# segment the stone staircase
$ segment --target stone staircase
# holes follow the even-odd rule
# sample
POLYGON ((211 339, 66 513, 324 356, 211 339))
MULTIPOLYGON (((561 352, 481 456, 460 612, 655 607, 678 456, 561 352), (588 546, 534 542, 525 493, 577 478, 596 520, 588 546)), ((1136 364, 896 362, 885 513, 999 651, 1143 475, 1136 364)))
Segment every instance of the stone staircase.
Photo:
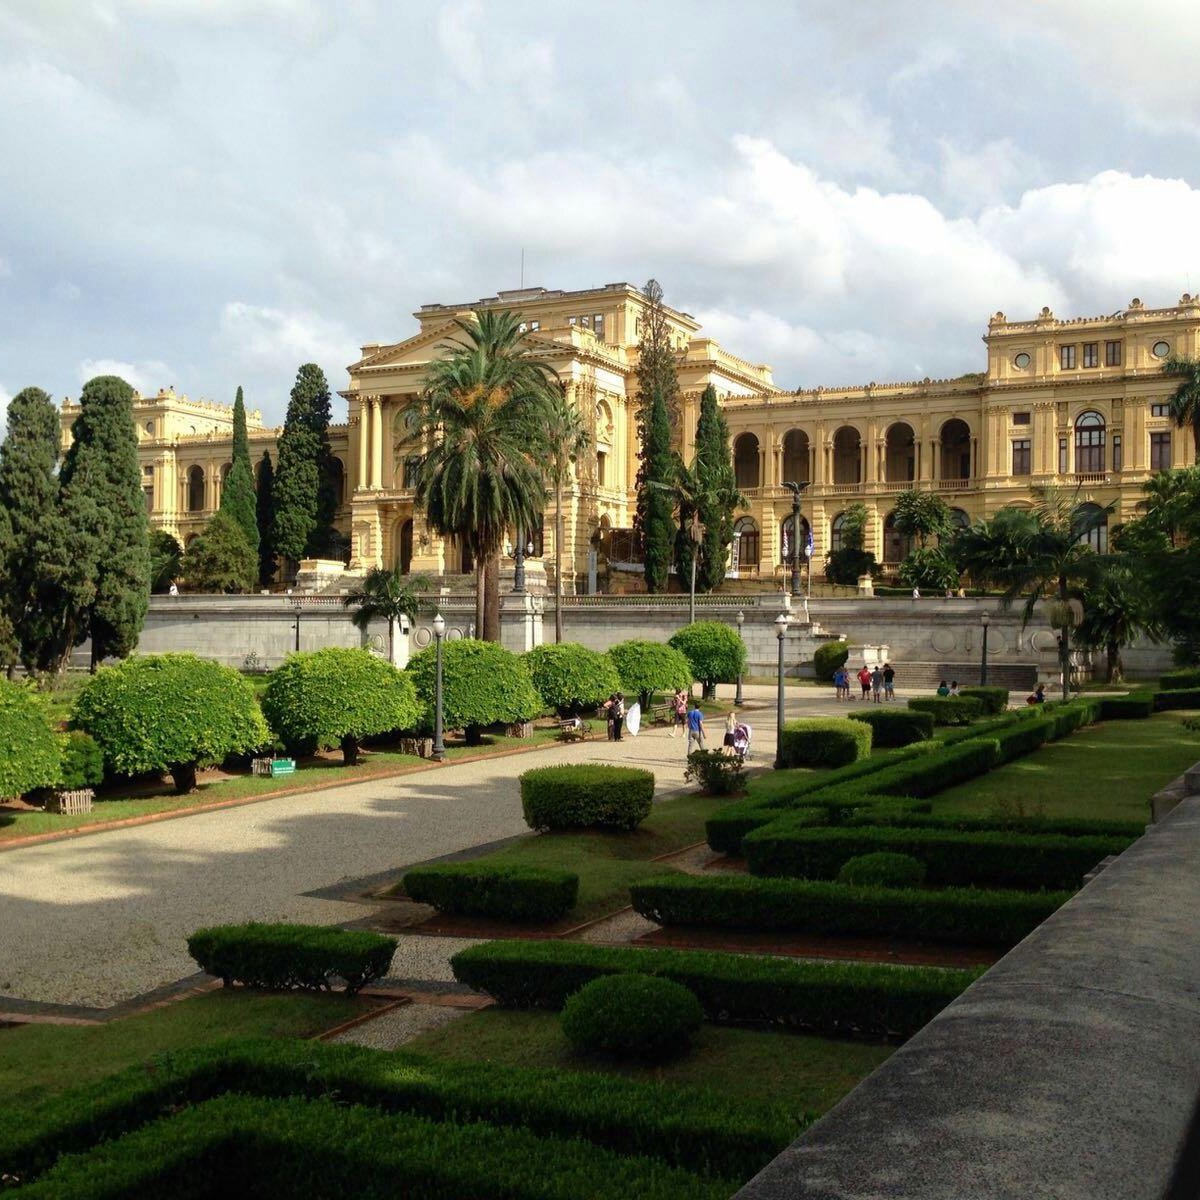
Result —
MULTIPOLYGON (((903 688, 927 688, 933 691, 943 679, 947 681, 957 680, 961 686, 977 686, 980 679, 980 664, 978 660, 971 662, 923 662, 894 660, 892 664, 896 672, 896 686, 903 688)), ((1017 701, 1033 690, 1037 682, 1038 669, 1034 663, 1009 663, 988 661, 988 685, 1006 687, 1013 693, 1012 700, 1017 701)), ((848 665, 853 666, 856 660, 852 651, 848 665)))

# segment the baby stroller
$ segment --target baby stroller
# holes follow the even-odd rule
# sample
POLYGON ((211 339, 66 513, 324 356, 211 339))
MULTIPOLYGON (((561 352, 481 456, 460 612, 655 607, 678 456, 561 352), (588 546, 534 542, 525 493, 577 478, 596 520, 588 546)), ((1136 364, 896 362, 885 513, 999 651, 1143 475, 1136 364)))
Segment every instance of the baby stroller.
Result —
POLYGON ((734 754, 743 762, 747 759, 752 735, 751 727, 739 721, 734 728, 734 741, 733 746, 734 754))

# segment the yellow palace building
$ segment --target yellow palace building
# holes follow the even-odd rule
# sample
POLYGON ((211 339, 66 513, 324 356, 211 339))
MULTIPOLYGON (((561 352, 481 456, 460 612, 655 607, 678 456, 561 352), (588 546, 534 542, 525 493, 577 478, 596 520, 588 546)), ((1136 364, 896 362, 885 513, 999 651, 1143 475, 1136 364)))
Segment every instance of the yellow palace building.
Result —
MULTIPOLYGON (((782 577, 792 499, 785 482, 808 483, 802 498, 803 524, 812 530, 816 564, 839 544, 842 514, 857 502, 871 513, 866 546, 886 563, 899 563, 907 549, 891 525, 896 494, 913 487, 943 495, 960 523, 1031 501, 1033 487, 1064 484, 1098 505, 1117 504, 1114 525, 1134 514, 1144 481, 1155 471, 1194 463, 1191 430, 1174 429, 1165 408, 1175 385, 1160 370, 1168 355, 1200 356, 1200 299, 1185 294, 1173 308, 1147 308, 1138 300, 1111 316, 1060 320, 1046 308, 1033 320, 1013 321, 997 312, 986 325, 986 370, 954 379, 787 391, 774 384, 770 367, 740 358, 706 336, 690 314, 667 309, 683 394, 676 446, 690 458, 702 390, 714 385, 727 417, 738 484, 748 503, 737 515, 733 573, 742 578, 782 577)), ((349 540, 351 569, 382 565, 441 575, 470 573, 470 549, 431 533, 413 504, 412 451, 403 441, 401 415, 421 391, 425 370, 454 332, 453 320, 485 306, 520 312, 533 350, 557 371, 592 434, 594 451, 580 462, 566 501, 564 558, 567 587, 586 578, 590 550, 612 563, 629 560, 636 470, 636 367, 644 301, 638 288, 620 282, 578 292, 528 288, 470 302, 423 305, 415 315, 419 330, 402 342, 364 345, 344 391, 349 421, 330 430, 340 498, 337 526, 349 540)), ((179 396, 170 388, 134 402, 144 483, 151 522, 187 542, 216 510, 231 454, 232 408, 179 396)), ((252 461, 274 452, 278 432, 248 412, 252 461)), ((543 531, 533 531, 534 555, 552 563, 552 515, 548 508, 543 531)), ((78 407, 66 401, 62 413, 65 439, 78 407)), ((1094 534, 1099 549, 1107 545, 1107 527, 1094 534)))

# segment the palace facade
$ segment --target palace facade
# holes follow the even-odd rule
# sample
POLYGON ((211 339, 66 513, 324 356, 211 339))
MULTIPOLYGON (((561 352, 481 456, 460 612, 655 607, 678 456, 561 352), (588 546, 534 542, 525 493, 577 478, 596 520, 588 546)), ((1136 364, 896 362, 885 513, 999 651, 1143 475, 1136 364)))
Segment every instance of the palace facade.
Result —
MULTIPOLYGON (((1135 514, 1143 483, 1156 471, 1195 463, 1191 432, 1174 428, 1166 409, 1175 384, 1160 371, 1166 356, 1200 356, 1200 299, 1186 294, 1171 308, 1147 308, 1138 300, 1111 316, 1060 320, 1046 308, 1032 321, 1011 321, 998 312, 987 323, 985 371, 957 378, 788 392, 774 384, 770 367, 739 358, 705 335, 690 314, 667 310, 677 352, 682 400, 675 444, 690 458, 702 390, 715 386, 727 417, 738 485, 748 502, 737 518, 733 570, 741 577, 783 577, 790 552, 791 482, 804 483, 802 539, 811 528, 817 562, 838 546, 845 510, 861 501, 870 513, 866 546, 887 564, 901 561, 908 549, 891 524, 896 494, 909 488, 936 491, 948 501, 959 524, 1032 501, 1036 486, 1067 485, 1098 506, 1115 503, 1114 525, 1135 514)), ((349 540, 351 569, 383 564, 442 576, 470 573, 470 548, 431 533, 415 505, 411 479, 416 448, 405 445, 401 415, 421 391, 425 371, 454 331, 453 320, 490 305, 520 312, 533 350, 557 371, 593 436, 594 451, 580 462, 566 502, 564 558, 571 583, 586 577, 590 549, 611 562, 629 560, 636 470, 636 368, 644 302, 639 289, 619 283, 573 292, 530 288, 457 304, 428 304, 416 312, 417 334, 397 343, 363 345, 361 359, 349 367, 348 423, 330 429, 341 494, 337 526, 349 540)), ((215 511, 230 463, 232 409, 165 391, 134 401, 147 502, 153 523, 187 542, 215 511)), ((247 414, 255 470, 265 449, 275 458, 276 429, 265 427, 258 412, 247 414)), ((543 531, 533 533, 534 554, 552 563, 553 519, 548 509, 543 531)), ((78 409, 63 405, 64 438, 78 409)), ((1098 550, 1107 548, 1107 526, 1094 535, 1098 550)))

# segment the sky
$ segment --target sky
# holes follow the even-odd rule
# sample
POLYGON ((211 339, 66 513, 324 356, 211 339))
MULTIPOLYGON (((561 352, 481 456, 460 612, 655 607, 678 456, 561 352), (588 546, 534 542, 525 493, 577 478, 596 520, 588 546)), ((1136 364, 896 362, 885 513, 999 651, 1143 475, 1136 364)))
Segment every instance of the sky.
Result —
POLYGON ((91 375, 117 372, 145 394, 164 386, 229 404, 239 383, 270 423, 281 421, 298 365, 315 360, 340 390, 360 345, 410 337, 421 303, 470 301, 522 283, 553 289, 660 279, 669 304, 691 313, 734 354, 773 365, 777 382, 788 388, 950 377, 985 366, 981 338, 993 311, 1028 319, 1048 304, 1059 317, 1114 313, 1136 295, 1152 307, 1200 288, 1200 33, 1190 0, 1012 0, 1000 7, 977 0, 585 0, 567 5, 508 0, 0 0, 0 405, 27 384, 72 398, 91 375))

